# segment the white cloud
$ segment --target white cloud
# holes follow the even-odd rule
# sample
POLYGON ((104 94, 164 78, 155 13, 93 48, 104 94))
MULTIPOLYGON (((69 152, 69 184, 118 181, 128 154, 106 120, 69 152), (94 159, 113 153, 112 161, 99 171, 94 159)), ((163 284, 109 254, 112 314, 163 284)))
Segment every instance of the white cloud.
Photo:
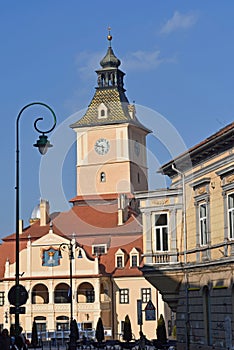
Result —
POLYGON ((174 62, 174 59, 170 58, 163 58, 160 53, 160 50, 152 51, 144 51, 138 50, 140 51, 133 52, 128 54, 123 60, 124 64, 123 63, 124 68, 126 71, 137 70, 139 71, 152 70, 156 68, 160 65, 164 63, 170 62, 174 62))
POLYGON ((102 68, 99 64, 100 60, 104 57, 105 53, 103 52, 89 52, 83 51, 78 54, 76 58, 76 64, 78 72, 82 78, 86 79, 87 77, 91 78, 93 75, 95 70, 102 68))
POLYGON ((186 29, 191 27, 197 22, 198 16, 196 13, 184 14, 182 14, 177 11, 175 11, 172 18, 167 21, 164 25, 161 30, 161 33, 165 34, 169 34, 179 29, 186 29))
MULTIPOLYGON (((175 62, 175 58, 165 58, 161 56, 160 50, 150 51, 146 51, 138 50, 138 51, 127 53, 125 57, 121 57, 121 63, 120 69, 127 71, 136 71, 136 70, 140 71, 153 70, 163 63, 168 63, 175 62)), ((77 70, 79 75, 82 80, 93 79, 95 70, 102 68, 99 64, 101 59, 105 54, 98 52, 94 52, 90 53, 86 52, 80 52, 77 56, 76 60, 77 70)))

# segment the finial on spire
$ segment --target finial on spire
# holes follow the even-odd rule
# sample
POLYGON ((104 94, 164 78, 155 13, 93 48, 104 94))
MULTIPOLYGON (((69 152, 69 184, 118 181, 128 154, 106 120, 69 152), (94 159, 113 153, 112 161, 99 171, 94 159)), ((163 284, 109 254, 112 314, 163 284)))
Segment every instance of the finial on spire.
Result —
POLYGON ((107 38, 109 42, 109 46, 111 47, 111 43, 112 37, 111 32, 111 28, 109 25, 108 30, 108 34, 107 38))
POLYGON ((120 61, 115 55, 111 46, 112 35, 111 34, 111 29, 112 28, 108 27, 108 34, 107 38, 109 42, 109 46, 107 50, 107 52, 104 58, 100 61, 100 66, 101 64, 102 68, 117 68, 119 67, 121 63, 120 61))

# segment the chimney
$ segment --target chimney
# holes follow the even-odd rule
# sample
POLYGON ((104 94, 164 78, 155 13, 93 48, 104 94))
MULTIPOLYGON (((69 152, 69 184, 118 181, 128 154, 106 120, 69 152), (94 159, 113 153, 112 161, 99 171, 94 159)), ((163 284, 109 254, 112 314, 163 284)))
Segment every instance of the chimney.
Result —
POLYGON ((118 224, 119 226, 124 224, 128 217, 128 207, 127 198, 125 194, 120 194, 118 198, 118 224))
POLYGON ((24 220, 20 219, 18 224, 19 226, 19 234, 22 234, 23 232, 23 221, 24 220))
POLYGON ((45 200, 41 199, 40 204, 40 226, 45 226, 48 222, 49 224, 49 202, 45 200))

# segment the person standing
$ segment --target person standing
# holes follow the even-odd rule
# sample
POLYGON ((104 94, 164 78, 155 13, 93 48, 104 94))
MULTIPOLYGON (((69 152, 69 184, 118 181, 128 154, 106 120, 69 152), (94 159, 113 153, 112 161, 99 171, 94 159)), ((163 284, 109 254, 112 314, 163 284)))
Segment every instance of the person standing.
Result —
POLYGON ((3 350, 10 350, 11 348, 11 341, 8 330, 7 329, 3 329, 0 337, 0 349, 3 350))

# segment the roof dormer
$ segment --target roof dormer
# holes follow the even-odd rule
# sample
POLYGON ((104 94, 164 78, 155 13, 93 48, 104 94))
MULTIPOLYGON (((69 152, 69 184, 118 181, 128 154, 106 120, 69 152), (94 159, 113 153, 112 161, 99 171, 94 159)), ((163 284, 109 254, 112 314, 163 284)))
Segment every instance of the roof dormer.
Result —
POLYGON ((139 251, 135 248, 133 248, 130 252, 130 266, 131 268, 136 267, 138 267, 140 262, 139 253, 139 251))
POLYGON ((125 267, 125 253, 122 249, 118 249, 118 250, 115 254, 115 266, 116 268, 120 268, 120 269, 125 267))
POLYGON ((103 119, 108 117, 108 108, 103 102, 98 106, 97 111, 98 109, 98 119, 103 119))

